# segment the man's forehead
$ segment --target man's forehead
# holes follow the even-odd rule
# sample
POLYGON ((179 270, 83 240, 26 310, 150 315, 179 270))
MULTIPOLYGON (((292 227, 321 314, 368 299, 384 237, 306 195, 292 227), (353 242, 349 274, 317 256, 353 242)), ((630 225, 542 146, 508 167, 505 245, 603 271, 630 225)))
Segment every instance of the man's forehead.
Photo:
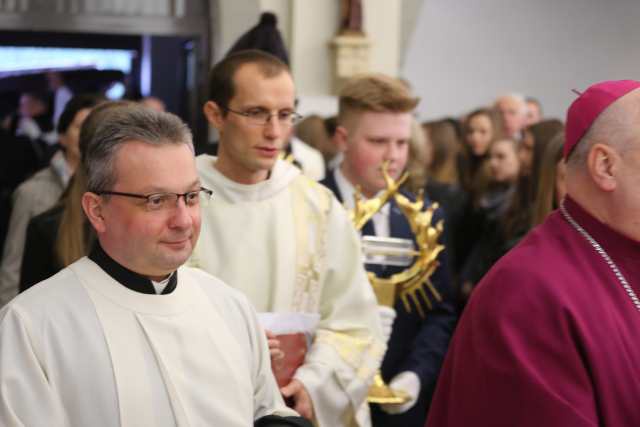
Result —
POLYGON ((129 140, 119 145, 116 150, 115 159, 117 163, 133 163, 142 167, 149 166, 150 162, 155 162, 164 163, 163 159, 169 159, 169 163, 177 158, 191 158, 195 163, 195 157, 191 148, 188 144, 182 143, 152 143, 139 140, 129 140))
POLYGON ((290 77, 291 75, 289 71, 285 68, 276 68, 254 62, 249 62, 238 66, 234 73, 234 80, 240 76, 255 77, 259 77, 263 79, 273 79, 284 75, 290 77))
POLYGON ((368 110, 357 113, 361 121, 366 121, 373 122, 377 123, 383 121, 387 123, 393 123, 405 125, 409 124, 410 125, 412 117, 412 113, 410 112, 377 111, 372 111, 368 110))
POLYGON ((498 108, 503 109, 515 109, 526 108, 526 104, 525 101, 513 96, 504 96, 499 99, 497 103, 498 108))
POLYGON ((257 102, 266 101, 275 96, 282 98, 286 98, 287 102, 295 103, 295 87, 291 75, 285 70, 281 71, 273 75, 268 75, 255 64, 243 64, 236 72, 233 77, 234 89, 234 95, 232 99, 242 100, 244 102, 257 102))
POLYGON ((185 191, 192 187, 198 179, 194 156, 187 144, 151 144, 139 141, 130 141, 121 145, 116 154, 115 176, 116 182, 126 187, 126 191, 147 192, 172 191, 185 191))
POLYGON ((411 124, 412 116, 410 112, 403 113, 366 111, 359 114, 353 119, 357 127, 360 131, 368 136, 382 135, 392 135, 401 138, 408 138, 411 133, 411 124))

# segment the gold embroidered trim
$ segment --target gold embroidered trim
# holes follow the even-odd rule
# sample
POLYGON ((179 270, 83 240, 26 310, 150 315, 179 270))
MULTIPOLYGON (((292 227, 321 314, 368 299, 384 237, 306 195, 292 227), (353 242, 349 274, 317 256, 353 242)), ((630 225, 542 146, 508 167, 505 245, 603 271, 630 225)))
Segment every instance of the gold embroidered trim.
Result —
POLYGON ((320 304, 321 285, 323 278, 323 273, 326 269, 326 238, 331 197, 327 191, 315 182, 305 177, 301 176, 293 181, 291 188, 292 200, 296 237, 296 265, 295 286, 291 310, 295 312, 301 312, 318 313, 320 304), (316 200, 317 207, 306 197, 310 192, 316 200))
POLYGON ((363 381, 368 381, 373 377, 380 364, 385 352, 385 347, 383 343, 371 337, 366 339, 354 337, 344 333, 336 332, 330 332, 321 330, 317 332, 316 342, 328 344, 336 350, 339 355, 348 365, 354 369, 358 378, 363 381))

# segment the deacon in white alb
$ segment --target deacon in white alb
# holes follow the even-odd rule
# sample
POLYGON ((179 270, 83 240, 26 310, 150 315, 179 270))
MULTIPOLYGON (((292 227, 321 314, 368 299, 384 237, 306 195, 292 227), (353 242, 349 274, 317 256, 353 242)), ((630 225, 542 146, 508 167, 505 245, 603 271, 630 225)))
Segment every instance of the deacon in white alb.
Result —
POLYGON ((376 300, 363 267, 358 237, 345 211, 329 190, 301 174, 296 167, 285 161, 277 160, 291 131, 295 118, 295 87, 287 66, 277 58, 264 52, 249 50, 230 55, 215 66, 210 75, 210 97, 204 108, 207 119, 220 133, 218 157, 198 156, 197 167, 204 186, 210 186, 217 196, 203 211, 202 232, 193 256, 192 263, 217 276, 246 295, 258 311, 318 314, 320 318, 315 337, 304 363, 295 373, 292 381, 280 390, 294 401, 294 408, 303 416, 314 419, 319 427, 370 426, 368 407, 365 400, 369 386, 382 357, 384 348, 376 300))

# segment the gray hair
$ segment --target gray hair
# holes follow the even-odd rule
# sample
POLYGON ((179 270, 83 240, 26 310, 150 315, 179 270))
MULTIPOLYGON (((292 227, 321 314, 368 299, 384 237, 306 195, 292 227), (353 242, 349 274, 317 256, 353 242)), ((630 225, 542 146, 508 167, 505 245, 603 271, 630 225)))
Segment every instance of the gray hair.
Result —
POLYGON ((82 155, 82 163, 87 179, 87 187, 89 191, 97 192, 110 190, 114 186, 117 179, 115 172, 115 157, 118 150, 125 143, 135 141, 153 145, 186 144, 194 151, 191 132, 186 124, 178 117, 170 113, 155 111, 133 102, 123 101, 105 103, 94 109, 87 118, 82 127, 80 135, 80 148, 82 155))
POLYGON ((498 97, 494 103, 494 108, 497 108, 500 102, 505 99, 511 99, 516 101, 520 106, 520 110, 522 114, 526 114, 527 111, 526 98, 523 94, 519 93, 511 92, 513 93, 508 93, 498 97))

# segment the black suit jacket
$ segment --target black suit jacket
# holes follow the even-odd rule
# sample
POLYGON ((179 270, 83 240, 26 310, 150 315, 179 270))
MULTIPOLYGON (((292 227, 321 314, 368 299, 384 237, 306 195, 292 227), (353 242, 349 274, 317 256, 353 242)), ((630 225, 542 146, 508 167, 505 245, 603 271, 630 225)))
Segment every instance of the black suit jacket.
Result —
POLYGON ((41 281, 46 279, 60 271, 63 267, 55 255, 55 249, 58 230, 64 208, 62 204, 58 202, 55 206, 31 219, 27 228, 21 269, 19 289, 22 292, 41 281))
MULTIPOLYGON (((389 416, 376 405, 371 406, 374 426, 391 426, 422 427, 425 423, 428 406, 436 384, 437 379, 457 318, 452 298, 447 250, 445 249, 438 257, 440 265, 431 278, 433 284, 443 297, 443 301, 439 303, 431 298, 435 308, 426 312, 425 318, 420 317, 416 310, 407 311, 402 301, 398 300, 394 307, 397 314, 381 369, 382 375, 387 384, 395 375, 405 371, 411 371, 417 374, 421 382, 421 393, 418 401, 414 407, 403 414, 389 416)), ((390 236, 415 240, 408 221, 392 198, 389 213, 390 236)), ((404 268, 366 264, 365 268, 380 277, 389 277, 404 268)), ((339 191, 333 173, 329 173, 321 183, 331 189, 339 200, 344 201, 339 191)), ((370 220, 363 228, 362 235, 374 235, 374 224, 370 220)), ((434 215, 434 223, 445 217, 443 211, 439 208, 434 215)), ((430 206, 430 201, 425 196, 425 206, 430 206)), ((412 195, 402 192, 405 196, 415 199, 412 195)))

